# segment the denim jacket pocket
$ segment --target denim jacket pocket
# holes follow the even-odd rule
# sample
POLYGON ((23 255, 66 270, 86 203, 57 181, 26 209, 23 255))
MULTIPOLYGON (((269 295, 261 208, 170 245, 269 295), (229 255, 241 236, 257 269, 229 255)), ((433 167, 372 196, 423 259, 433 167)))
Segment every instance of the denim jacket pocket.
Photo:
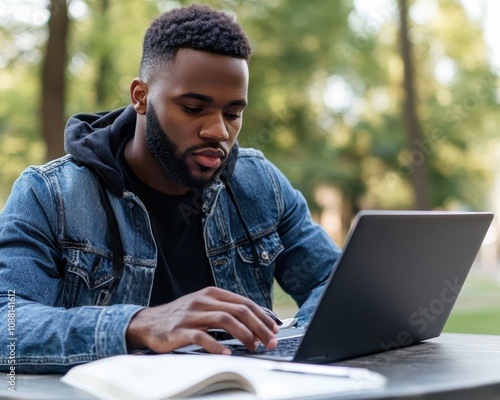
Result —
POLYGON ((113 261, 99 254, 79 249, 68 249, 68 256, 69 264, 65 271, 64 284, 62 300, 62 306, 66 308, 88 305, 102 306, 108 304, 111 296, 110 287, 114 280, 113 273, 113 261))
POLYGON ((275 230, 270 233, 254 240, 257 253, 259 258, 258 263, 260 267, 256 270, 254 267, 251 245, 248 243, 242 246, 238 246, 237 249, 240 259, 248 269, 250 269, 262 293, 271 293, 270 289, 271 289, 273 282, 276 259, 278 256, 284 249, 279 236, 275 230))

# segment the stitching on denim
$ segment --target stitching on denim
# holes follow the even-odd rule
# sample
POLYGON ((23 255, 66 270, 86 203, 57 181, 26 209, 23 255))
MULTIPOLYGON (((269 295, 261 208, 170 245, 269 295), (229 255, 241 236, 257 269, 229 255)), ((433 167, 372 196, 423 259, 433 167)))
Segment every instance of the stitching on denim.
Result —
MULTIPOLYGON (((91 246, 87 244, 77 242, 67 241, 61 241, 59 244, 62 249, 66 249, 70 250, 72 249, 79 250, 95 254, 103 257, 109 260, 113 259, 110 252, 97 247, 91 246)), ((156 265, 155 260, 133 257, 129 256, 125 256, 124 259, 126 263, 149 267, 155 267, 156 265)))
MULTIPOLYGON (((249 240, 245 237, 244 237, 221 246, 211 248, 208 252, 208 256, 211 257, 238 247, 245 244, 249 244, 249 240)), ((254 235, 252 231, 253 238, 256 240, 264 236, 266 236, 270 233, 275 232, 277 229, 278 224, 273 224, 267 228, 258 232, 254 235)))

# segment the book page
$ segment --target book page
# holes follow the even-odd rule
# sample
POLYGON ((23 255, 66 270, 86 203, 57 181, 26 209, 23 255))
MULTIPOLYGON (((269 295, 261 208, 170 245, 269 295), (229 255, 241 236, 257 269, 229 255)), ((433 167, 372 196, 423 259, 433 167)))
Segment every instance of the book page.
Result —
POLYGON ((288 399, 333 393, 358 391, 382 387, 385 382, 384 378, 374 373, 362 374, 347 376, 342 372, 361 370, 356 368, 321 366, 313 366, 306 364, 285 363, 247 358, 216 355, 192 355, 166 354, 164 355, 126 355, 111 357, 78 366, 71 369, 61 380, 66 383, 87 391, 104 400, 158 400, 176 397, 196 396, 216 390, 229 389, 245 392, 251 397, 257 397, 263 399, 288 399), (305 372, 312 367, 320 367, 319 373, 289 372, 283 371, 282 365, 291 364, 300 371, 302 367, 305 372))

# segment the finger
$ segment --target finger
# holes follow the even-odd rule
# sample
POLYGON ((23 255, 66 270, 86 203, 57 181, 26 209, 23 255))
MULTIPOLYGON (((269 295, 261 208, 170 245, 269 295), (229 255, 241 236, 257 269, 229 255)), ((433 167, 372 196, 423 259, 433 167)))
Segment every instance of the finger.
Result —
POLYGON ((272 349, 276 346, 275 332, 267 327, 253 312, 250 308, 241 304, 221 303, 220 309, 223 313, 217 313, 217 323, 220 323, 223 328, 244 343, 247 348, 251 351, 255 350, 256 346, 256 341, 260 340, 267 348, 272 349))
POLYGON ((262 310, 256 303, 249 299, 226 290, 214 287, 208 287, 200 291, 192 303, 193 309, 209 312, 223 311, 227 314, 211 314, 215 319, 209 322, 220 324, 212 327, 217 328, 223 328, 242 341, 249 350, 253 350, 256 346, 255 341, 260 340, 268 349, 273 349, 277 344, 275 336, 279 329, 275 321, 262 310), (225 320, 229 315, 237 319, 240 323, 230 319, 225 320))
POLYGON ((218 342, 206 332, 198 329, 187 329, 176 332, 175 336, 167 345, 167 347, 161 347, 161 353, 167 353, 179 348, 192 344, 200 346, 208 352, 214 354, 229 355, 232 353, 230 349, 218 342))
POLYGON ((191 343, 198 345, 204 349, 208 352, 214 354, 229 355, 232 353, 230 349, 218 342, 211 336, 207 333, 203 331, 199 330, 191 330, 187 335, 190 339, 191 343))
MULTIPOLYGON (((222 289, 214 287, 210 287, 205 289, 208 296, 212 297, 224 302, 231 303, 238 305, 243 305, 249 308, 269 329, 275 333, 279 332, 279 328, 275 320, 262 309, 261 307, 251 300, 247 298, 232 292, 222 289)), ((243 311, 243 315, 246 315, 246 311, 243 311)))
POLYGON ((211 328, 222 328, 233 336, 241 341, 249 351, 253 351, 257 348, 258 337, 243 323, 231 313, 222 311, 205 312, 201 322, 205 325, 211 328))
MULTIPOLYGON (((169 329, 165 324, 157 325, 155 330, 149 332, 149 340, 155 348, 149 347, 153 350, 160 349, 162 353, 187 345, 195 343, 204 346, 209 345, 209 343, 201 343, 200 340, 210 339, 211 343, 217 341, 204 331, 213 328, 222 328, 239 340, 251 351, 255 350, 258 339, 250 329, 235 316, 228 312, 220 310, 212 311, 210 310, 196 311, 183 312, 182 322, 175 327, 169 329)), ((221 345, 217 348, 211 348, 210 352, 220 352, 224 346, 221 345)), ((221 306, 227 307, 228 303, 219 302, 221 306)))

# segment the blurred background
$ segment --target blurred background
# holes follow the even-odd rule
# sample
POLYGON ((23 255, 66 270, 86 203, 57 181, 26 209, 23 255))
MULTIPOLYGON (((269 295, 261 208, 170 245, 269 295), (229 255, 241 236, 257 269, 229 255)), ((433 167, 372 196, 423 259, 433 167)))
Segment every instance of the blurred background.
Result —
MULTIPOLYGON (((500 0, 202 0, 198 1, 232 13, 242 25, 252 42, 249 102, 239 140, 241 146, 261 149, 305 195, 315 218, 341 246, 355 213, 363 209, 422 209, 498 211, 500 207, 500 41, 500 0)), ((63 128, 68 117, 75 113, 107 110, 129 105, 129 83, 137 75, 143 34, 155 15, 191 1, 151 0, 0 0, 0 210, 8 197, 14 180, 24 168, 63 155, 63 128)), ((498 221, 496 217, 447 325, 448 331, 500 334, 500 279, 498 221)), ((277 287, 274 305, 282 317, 292 316, 296 307, 277 287)))

